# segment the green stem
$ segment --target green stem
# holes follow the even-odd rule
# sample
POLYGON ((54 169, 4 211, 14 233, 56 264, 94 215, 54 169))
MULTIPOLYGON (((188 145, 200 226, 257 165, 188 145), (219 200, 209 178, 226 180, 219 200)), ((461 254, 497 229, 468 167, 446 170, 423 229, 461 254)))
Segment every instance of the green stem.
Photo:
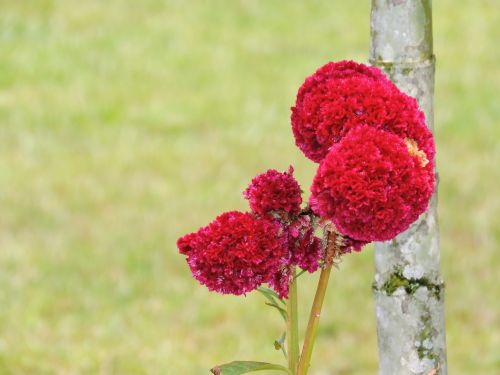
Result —
POLYGON ((322 307, 327 286, 330 274, 332 268, 332 264, 328 264, 322 269, 310 315, 308 324, 305 336, 303 348, 298 367, 297 375, 306 375, 308 371, 309 367, 318 326, 322 307))
POLYGON ((295 268, 292 268, 292 277, 289 286, 289 296, 287 300, 287 313, 288 317, 287 322, 287 332, 288 354, 288 366, 292 375, 296 375, 298 358, 299 358, 299 348, 298 325, 297 281, 295 277, 295 268))
POLYGON ((313 349, 321 313, 323 303, 333 263, 333 258, 336 253, 336 233, 330 232, 328 235, 328 242, 325 260, 325 264, 321 272, 309 318, 308 324, 305 335, 303 347, 297 370, 297 375, 307 375, 310 364, 313 349))

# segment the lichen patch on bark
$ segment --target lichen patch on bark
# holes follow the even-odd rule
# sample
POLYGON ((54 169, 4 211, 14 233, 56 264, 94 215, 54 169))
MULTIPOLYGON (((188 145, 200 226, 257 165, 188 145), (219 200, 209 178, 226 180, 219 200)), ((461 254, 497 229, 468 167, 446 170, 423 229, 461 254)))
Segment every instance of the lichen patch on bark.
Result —
POLYGON ((376 282, 373 285, 373 289, 383 292, 389 296, 393 295, 399 288, 403 288, 408 295, 413 295, 422 287, 427 289, 436 299, 440 299, 442 289, 444 288, 444 283, 433 283, 427 277, 415 278, 406 278, 401 268, 397 267, 379 289, 376 282))

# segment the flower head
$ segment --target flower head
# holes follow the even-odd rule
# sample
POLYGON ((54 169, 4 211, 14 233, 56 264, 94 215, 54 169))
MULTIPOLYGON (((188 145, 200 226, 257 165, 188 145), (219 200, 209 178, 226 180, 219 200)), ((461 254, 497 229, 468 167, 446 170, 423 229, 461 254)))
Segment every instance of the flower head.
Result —
POLYGON ((351 130, 340 142, 335 144, 320 164, 312 185, 310 202, 312 209, 323 218, 330 219, 340 233, 360 241, 381 241, 390 239, 406 229, 426 210, 434 188, 433 162, 429 162, 424 150, 415 149, 415 145, 393 134, 367 126, 360 126, 351 130))
POLYGON ((429 160, 433 159, 435 151, 431 132, 426 128, 424 115, 419 109, 416 100, 401 92, 379 69, 348 61, 343 61, 335 63, 329 62, 307 78, 298 91, 295 105, 292 109, 291 119, 293 131, 297 145, 307 157, 316 162, 320 162, 326 155, 333 144, 339 142, 351 129, 360 125, 367 125, 393 133, 403 138, 413 139, 429 160))
POLYGON ((288 298, 289 284, 292 278, 292 267, 297 266, 306 271, 313 273, 319 268, 323 253, 321 238, 316 237, 314 233, 315 227, 309 215, 300 215, 293 221, 286 226, 288 253, 287 260, 279 269, 269 283, 269 284, 278 294, 280 298, 288 298))
POLYGON ((293 277, 290 266, 286 266, 281 268, 276 272, 268 283, 271 288, 278 294, 279 298, 287 299, 289 295, 289 284, 293 277))
POLYGON ((300 206, 302 202, 301 189, 297 181, 293 176, 293 168, 291 165, 289 170, 283 173, 273 169, 267 171, 254 177, 248 187, 243 193, 244 197, 249 200, 250 208, 256 213, 260 215, 264 215, 272 211, 279 211, 291 214, 297 214, 300 210, 300 206))
POLYGON ((259 218, 250 213, 231 211, 219 216, 207 226, 199 229, 197 233, 192 233, 180 238, 177 243, 180 253, 187 256, 187 262, 195 278, 210 290, 225 294, 231 294, 240 295, 252 291, 262 284, 270 281, 288 258, 287 237, 281 224, 277 221, 264 217, 259 218))
POLYGON ((299 267, 311 273, 315 272, 318 268, 322 253, 322 246, 320 238, 316 237, 314 233, 315 229, 310 216, 304 216, 299 217, 298 219, 291 223, 288 229, 288 240, 291 258, 290 263, 299 267))

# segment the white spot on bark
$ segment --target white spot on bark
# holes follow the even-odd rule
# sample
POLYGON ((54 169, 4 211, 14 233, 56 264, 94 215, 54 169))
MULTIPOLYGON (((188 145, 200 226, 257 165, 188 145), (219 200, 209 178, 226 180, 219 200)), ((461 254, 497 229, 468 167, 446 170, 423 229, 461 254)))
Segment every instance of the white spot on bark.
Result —
POLYGON ((416 265, 406 265, 403 270, 403 276, 408 279, 418 279, 422 278, 424 274, 424 270, 422 266, 418 264, 414 264, 416 265))

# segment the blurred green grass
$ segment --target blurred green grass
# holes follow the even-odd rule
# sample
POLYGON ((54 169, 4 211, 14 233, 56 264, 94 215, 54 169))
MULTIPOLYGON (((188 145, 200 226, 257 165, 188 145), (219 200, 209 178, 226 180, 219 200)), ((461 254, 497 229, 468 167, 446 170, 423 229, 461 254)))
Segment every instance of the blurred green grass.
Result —
MULTIPOLYGON (((353 59, 366 62, 369 40, 369 2, 319 1, 157 1, 153 0, 15 1, 0 0, 0 374, 204 374, 214 364, 238 358, 280 361, 280 355, 271 344, 280 333, 279 318, 252 294, 244 298, 210 294, 192 280, 183 259, 176 253, 175 239, 205 224, 222 210, 247 209, 240 193, 253 175, 268 168, 285 169, 292 162, 305 191, 315 169, 294 146, 289 126, 289 108, 302 79, 328 60, 353 59)), ((447 283, 446 297, 449 374, 498 374, 500 366, 500 298, 498 290, 500 258, 500 147, 499 62, 500 18, 496 1, 442 1, 434 3, 435 52, 438 58, 435 113, 440 177, 440 217, 443 273, 447 283)), ((370 287, 373 274, 372 248, 346 258, 333 278, 315 352, 313 374, 375 374, 377 369, 374 311, 370 287)), ((301 313, 305 316, 314 280, 303 276, 301 313)))

